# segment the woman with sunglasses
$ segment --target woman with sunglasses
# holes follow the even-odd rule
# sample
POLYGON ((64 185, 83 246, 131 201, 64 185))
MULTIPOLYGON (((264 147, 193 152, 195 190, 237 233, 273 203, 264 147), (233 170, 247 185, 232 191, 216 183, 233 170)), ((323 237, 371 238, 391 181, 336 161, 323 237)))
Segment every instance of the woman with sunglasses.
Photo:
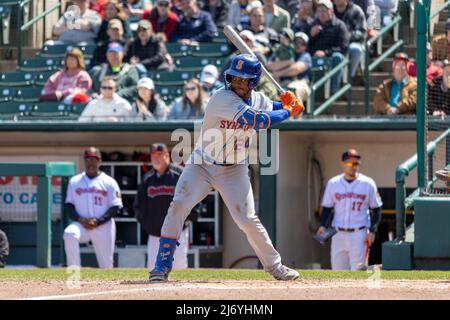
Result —
POLYGON ((132 111, 136 118, 144 120, 166 120, 169 109, 164 102, 155 91, 154 83, 150 78, 146 77, 139 80, 137 87, 138 88, 138 92, 136 100, 133 105, 133 109, 132 111))
POLYGON ((334 228, 337 232, 331 239, 331 266, 333 270, 360 270, 367 267, 369 255, 369 249, 375 240, 377 229, 381 219, 381 211, 382 201, 373 179, 359 172, 361 155, 354 149, 348 149, 341 156, 341 165, 343 173, 330 179, 325 190, 322 202, 322 222, 316 234, 324 235, 327 228, 334 228), (334 207, 334 215, 330 214, 334 207))
POLYGON ((171 105, 170 109, 170 113, 167 119, 200 119, 203 117, 206 105, 208 98, 202 87, 200 83, 197 79, 191 79, 186 83, 184 87, 184 91, 183 95, 175 100, 171 105))
POLYGON ((128 101, 119 96, 116 92, 116 83, 112 77, 108 76, 102 80, 100 90, 100 95, 86 106, 79 118, 79 122, 118 122, 130 119, 132 108, 128 101))

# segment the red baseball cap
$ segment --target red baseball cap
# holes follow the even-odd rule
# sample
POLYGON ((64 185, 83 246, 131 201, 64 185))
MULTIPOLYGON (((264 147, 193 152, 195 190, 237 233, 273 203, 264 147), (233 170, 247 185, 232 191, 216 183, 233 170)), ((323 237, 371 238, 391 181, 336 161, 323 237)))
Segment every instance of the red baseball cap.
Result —
POLYGON ((94 158, 98 158, 96 159, 101 160, 101 154, 99 149, 94 147, 90 147, 84 151, 84 157, 85 159, 93 157, 94 158))
POLYGON ((158 152, 167 152, 168 150, 167 145, 163 143, 155 143, 151 145, 150 150, 151 153, 158 152))
POLYGON ((342 161, 345 161, 350 158, 354 158, 361 159, 361 157, 359 153, 354 149, 349 149, 345 151, 344 152, 342 155, 342 161))

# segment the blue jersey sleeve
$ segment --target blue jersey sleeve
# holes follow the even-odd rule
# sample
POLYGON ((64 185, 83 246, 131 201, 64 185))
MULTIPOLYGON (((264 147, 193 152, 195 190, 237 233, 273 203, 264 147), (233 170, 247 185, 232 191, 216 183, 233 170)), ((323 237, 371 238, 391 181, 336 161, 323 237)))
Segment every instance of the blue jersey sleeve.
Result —
POLYGON ((273 110, 276 111, 274 110, 279 110, 283 109, 282 103, 278 101, 273 101, 273 110))
POLYGON ((254 128, 255 130, 268 129, 273 125, 277 124, 290 117, 290 112, 284 109, 271 111, 261 110, 256 110, 249 108, 236 120, 242 125, 247 125, 254 128))

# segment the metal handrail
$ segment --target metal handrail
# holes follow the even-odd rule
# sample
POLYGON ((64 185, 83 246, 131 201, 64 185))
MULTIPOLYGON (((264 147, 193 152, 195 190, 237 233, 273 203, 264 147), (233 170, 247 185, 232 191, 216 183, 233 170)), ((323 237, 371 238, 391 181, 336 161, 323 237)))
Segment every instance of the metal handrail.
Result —
MULTIPOLYGON (((22 32, 27 30, 34 24, 40 20, 44 18, 44 27, 45 23, 46 16, 56 10, 61 8, 62 4, 58 3, 53 6, 31 20, 22 26, 21 27, 22 22, 22 18, 24 6, 33 0, 22 0, 18 5, 18 21, 17 25, 18 25, 17 35, 18 41, 17 39, 18 45, 18 66, 21 66, 23 61, 22 52, 22 32)), ((44 5, 46 1, 44 0, 44 5)), ((45 32, 43 36, 45 37, 45 32)), ((45 9, 45 4, 44 7, 45 9)))
POLYGON ((382 54, 374 61, 370 64, 370 48, 374 43, 378 43, 387 32, 394 28, 394 39, 398 39, 398 27, 402 20, 402 18, 399 14, 391 23, 381 29, 379 33, 365 43, 364 80, 364 89, 365 114, 367 115, 369 112, 370 98, 369 77, 369 73, 373 70, 380 64, 390 55, 403 46, 404 42, 403 40, 397 40, 395 44, 382 54))
POLYGON ((350 80, 350 75, 349 60, 346 56, 343 61, 336 66, 317 81, 311 85, 311 92, 309 98, 308 104, 309 108, 311 108, 313 116, 316 116, 323 112, 345 93, 348 93, 347 98, 348 108, 348 112, 351 113, 351 91, 352 85, 349 83, 346 84, 336 92, 326 101, 316 108, 315 107, 315 96, 318 89, 324 85, 338 72, 346 67, 348 68, 348 80, 350 80))
POLYGON ((438 8, 434 13, 430 14, 430 18, 428 19, 432 20, 435 17, 442 11, 446 8, 450 6, 450 1, 448 1, 446 2, 439 7, 438 8))
MULTIPOLYGON (((405 235, 406 213, 406 209, 410 208, 413 204, 413 200, 420 194, 420 188, 407 198, 406 197, 405 181, 410 172, 417 167, 418 163, 418 158, 417 153, 397 167, 396 172, 396 234, 396 239, 403 239, 405 235)), ((450 127, 442 134, 432 142, 428 143, 427 148, 427 155, 432 156, 438 144, 446 138, 450 133, 450 127)), ((433 181, 430 181, 429 184, 433 184, 433 181)))

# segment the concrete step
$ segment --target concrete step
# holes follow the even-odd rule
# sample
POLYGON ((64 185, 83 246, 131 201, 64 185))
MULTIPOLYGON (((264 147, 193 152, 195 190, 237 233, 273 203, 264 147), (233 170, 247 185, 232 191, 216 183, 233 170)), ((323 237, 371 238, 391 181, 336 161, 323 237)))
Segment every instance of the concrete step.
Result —
POLYGON ((0 60, 0 72, 11 72, 16 71, 17 61, 15 60, 0 60))
POLYGON ((434 30, 433 34, 436 35, 440 34, 445 33, 445 20, 444 22, 440 22, 434 25, 434 30))
POLYGON ((450 19, 450 16, 449 11, 444 9, 444 10, 439 13, 439 21, 443 21, 444 23, 449 17, 450 19))
MULTIPOLYGON (((353 86, 352 89, 352 102, 364 102, 365 96, 365 88, 361 86, 353 86)), ((375 93, 376 91, 376 87, 369 87, 369 101, 372 101, 375 93)))
MULTIPOLYGON (((331 106, 331 107, 323 112, 322 115, 348 115, 347 108, 347 102, 345 101, 339 101, 335 103, 331 106)), ((365 115, 365 106, 363 102, 352 102, 352 106, 351 115, 365 115)), ((369 106, 369 114, 373 114, 373 103, 371 102, 369 106)))
MULTIPOLYGON (((9 47, 5 46, 1 46, 0 49, 0 59, 9 60, 16 60, 17 58, 17 53, 18 51, 16 46, 11 46, 9 47)), ((24 47, 22 49, 22 54, 24 58, 31 58, 36 56, 36 54, 40 52, 40 48, 24 47)))
MULTIPOLYGON (((416 54, 416 46, 412 44, 407 44, 403 46, 403 52, 406 52, 410 58, 415 58, 416 54)), ((391 47, 389 44, 385 44, 383 43, 382 49, 383 47, 383 52, 384 52, 391 47)))

